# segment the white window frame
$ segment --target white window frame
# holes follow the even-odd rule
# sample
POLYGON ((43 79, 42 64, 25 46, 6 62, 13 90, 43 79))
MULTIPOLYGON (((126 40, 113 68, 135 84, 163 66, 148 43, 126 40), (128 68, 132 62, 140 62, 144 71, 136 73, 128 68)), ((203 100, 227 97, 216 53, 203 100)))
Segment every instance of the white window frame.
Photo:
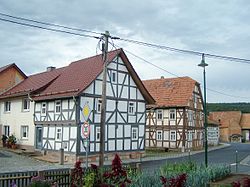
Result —
POLYGON ((56 100, 55 103, 55 114, 60 114, 62 109, 61 101, 60 100, 56 100), (58 111, 58 109, 59 109, 59 110, 58 111))
POLYGON ((158 108, 157 113, 157 120, 163 120, 163 110, 161 109, 159 110, 158 108), (160 115, 160 119, 159 117, 160 115))
POLYGON ((176 141, 176 131, 170 131, 170 141, 176 141))
POLYGON ((117 72, 115 71, 111 71, 111 81, 112 83, 116 83, 117 81, 117 72))
POLYGON ((159 131, 156 131, 156 140, 162 140, 163 138, 163 134, 161 130, 157 130, 159 131))
POLYGON ((4 127, 3 131, 4 130, 3 134, 9 137, 10 133, 10 127, 11 126, 7 125, 2 126, 4 127))
POLYGON ((21 128, 21 139, 28 139, 29 133, 29 126, 25 125, 22 125, 21 128), (25 132, 25 136, 24 134, 25 132))
POLYGON ((138 140, 138 128, 133 127, 131 130, 131 139, 134 140, 138 140))
POLYGON ((97 99, 96 108, 97 113, 101 113, 102 101, 102 99, 97 99))
POLYGON ((62 139, 62 127, 57 127, 56 130, 56 138, 55 136, 56 141, 61 141, 62 139))
POLYGON ((41 116, 46 116, 47 108, 47 103, 46 102, 42 102, 41 107, 41 116))
POLYGON ((128 114, 131 115, 135 115, 135 103, 133 102, 129 102, 128 105, 128 114))
POLYGON ((28 98, 24 98, 23 100, 22 107, 22 111, 27 112, 25 111, 30 111, 30 100, 28 98), (27 108, 25 108, 26 105, 27 108), (26 104, 25 105, 25 103, 26 103, 26 104))
POLYGON ((169 120, 176 120, 176 109, 169 109, 169 120))
POLYGON ((5 101, 4 104, 4 112, 9 113, 11 110, 11 101, 5 101))
POLYGON ((100 127, 96 127, 96 134, 95 141, 100 141, 100 127))

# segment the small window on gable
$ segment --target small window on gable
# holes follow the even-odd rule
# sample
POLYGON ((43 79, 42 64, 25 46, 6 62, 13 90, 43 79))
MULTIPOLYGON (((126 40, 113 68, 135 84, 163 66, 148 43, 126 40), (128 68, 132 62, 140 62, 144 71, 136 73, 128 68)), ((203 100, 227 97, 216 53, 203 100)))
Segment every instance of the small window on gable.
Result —
POLYGON ((114 71, 112 71, 111 74, 111 82, 115 83, 117 80, 117 73, 114 71))
POLYGON ((26 99, 23 99, 23 109, 22 107, 23 111, 29 111, 30 109, 30 100, 28 98, 24 98, 26 99))
POLYGON ((61 113, 61 101, 55 101, 55 113, 61 113))
POLYGON ((44 103, 46 102, 42 103, 41 114, 43 116, 47 115, 46 114, 46 103, 44 103))
POLYGON ((171 120, 175 120, 176 118, 176 110, 174 109, 170 109, 169 113, 170 111, 169 116, 170 121, 171 120))
POLYGON ((162 131, 157 131, 157 140, 162 140, 162 131))
POLYGON ((163 120, 163 110, 157 110, 157 120, 163 120))
POLYGON ((101 113, 102 100, 100 99, 97 100, 96 109, 97 113, 101 113))
POLYGON ((56 131, 56 140, 62 140, 62 128, 57 128, 56 131))
POLYGON ((96 141, 100 141, 100 127, 96 127, 96 141))
POLYGON ((10 112, 11 110, 11 102, 10 101, 6 101, 5 103, 4 101, 4 111, 6 112, 10 112))
POLYGON ((137 140, 138 138, 138 128, 132 128, 132 140, 137 140))
POLYGON ((135 114, 135 103, 133 102, 129 102, 128 110, 128 114, 133 115, 135 114))

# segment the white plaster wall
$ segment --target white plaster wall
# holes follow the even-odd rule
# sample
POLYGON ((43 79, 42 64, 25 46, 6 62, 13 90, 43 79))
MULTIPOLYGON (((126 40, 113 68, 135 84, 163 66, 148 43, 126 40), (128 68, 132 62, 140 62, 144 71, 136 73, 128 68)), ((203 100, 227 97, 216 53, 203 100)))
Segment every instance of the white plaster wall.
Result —
POLYGON ((1 101, 0 106, 1 115, 0 113, 1 119, 0 124, 7 125, 11 126, 10 127, 10 135, 13 134, 17 137, 17 143, 23 145, 34 146, 35 132, 35 126, 33 121, 34 107, 34 102, 30 102, 30 110, 28 111, 22 111, 22 98, 19 98, 15 99, 8 100, 11 101, 11 111, 9 112, 4 112, 4 103, 5 102, 1 101), (22 126, 27 124, 28 128, 28 139, 21 139, 21 126, 22 126))

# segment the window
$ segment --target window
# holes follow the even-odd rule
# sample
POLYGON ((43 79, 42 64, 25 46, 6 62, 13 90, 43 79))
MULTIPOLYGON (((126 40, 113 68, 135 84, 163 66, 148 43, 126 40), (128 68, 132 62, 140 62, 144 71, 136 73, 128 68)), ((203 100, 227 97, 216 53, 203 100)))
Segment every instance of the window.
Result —
POLYGON ((111 82, 114 82, 115 84, 116 80, 116 72, 113 71, 111 74, 111 82))
POLYGON ((163 110, 157 110, 157 120, 163 120, 163 110))
POLYGON ((96 106, 97 108, 96 109, 99 114, 101 112, 102 100, 100 99, 97 100, 97 105, 96 106))
POLYGON ((137 140, 138 138, 138 129, 136 128, 132 128, 132 140, 137 140))
POLYGON ((26 99, 23 99, 23 111, 29 111, 30 109, 30 100, 28 98, 24 98, 26 99))
POLYGON ((135 110, 134 107, 135 103, 131 102, 129 102, 128 114, 134 115, 135 114, 135 110))
POLYGON ((23 139, 27 139, 28 137, 28 126, 21 126, 21 138, 23 139))
POLYGON ((10 127, 7 125, 5 125, 4 128, 4 135, 9 136, 10 132, 10 127))
POLYGON ((100 127, 96 127, 96 141, 100 141, 100 127))
POLYGON ((10 112, 11 108, 11 102, 10 101, 6 101, 4 104, 4 111, 6 112, 10 112))
POLYGON ((193 133, 192 132, 188 132, 188 141, 192 141, 193 137, 193 133))
POLYGON ((193 113, 190 109, 188 112, 188 121, 191 122, 193 121, 193 113))
POLYGON ((46 103, 42 103, 42 106, 41 113, 43 116, 46 115, 46 103))
POLYGON ((175 120, 176 116, 176 110, 174 109, 170 109, 170 113, 169 117, 170 115, 170 120, 175 120))
POLYGON ((56 140, 61 140, 62 138, 62 129, 61 128, 57 128, 56 131, 56 140))
POLYGON ((170 140, 172 141, 176 141, 176 132, 174 131, 170 131, 170 140))
POLYGON ((162 131, 157 131, 157 140, 162 140, 162 131))
POLYGON ((61 113, 61 101, 55 101, 55 113, 61 113))

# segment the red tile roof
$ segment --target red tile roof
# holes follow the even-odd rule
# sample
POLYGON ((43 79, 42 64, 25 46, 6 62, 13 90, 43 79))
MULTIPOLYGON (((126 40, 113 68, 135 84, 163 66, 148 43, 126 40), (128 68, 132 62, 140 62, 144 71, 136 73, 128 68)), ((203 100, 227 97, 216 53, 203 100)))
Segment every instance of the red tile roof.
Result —
MULTIPOLYGON (((36 95, 33 96, 34 100, 43 100, 60 98, 64 97, 68 97, 77 96, 85 90, 98 76, 102 72, 103 68, 103 64, 102 55, 98 55, 74 62, 73 62, 68 66, 58 69, 31 76, 29 78, 18 85, 5 94, 5 96, 16 96, 19 94, 24 93, 31 92, 36 95)), ((145 99, 147 103, 153 104, 154 100, 145 88, 139 77, 136 73, 128 59, 122 49, 112 51, 107 54, 107 59, 110 63, 118 54, 122 58, 128 70, 145 99)))
POLYGON ((144 80, 143 83, 148 91, 152 95, 156 102, 156 106, 154 107, 179 107, 188 106, 190 100, 192 99, 194 90, 195 89, 195 85, 199 85, 199 83, 189 77, 181 77, 177 78, 165 78, 149 80, 144 80))
POLYGON ((13 64, 9 64, 5 66, 1 67, 0 68, 0 73, 12 67, 14 67, 24 78, 28 78, 27 77, 15 63, 11 63, 13 64))
POLYGON ((61 69, 56 69, 49 72, 45 72, 32 75, 27 78, 20 83, 16 85, 16 86, 0 95, 0 98, 4 98, 20 96, 25 95, 29 93, 35 93, 40 91, 38 90, 42 90, 45 87, 49 85, 52 81, 56 79, 65 68, 59 68, 61 69))

